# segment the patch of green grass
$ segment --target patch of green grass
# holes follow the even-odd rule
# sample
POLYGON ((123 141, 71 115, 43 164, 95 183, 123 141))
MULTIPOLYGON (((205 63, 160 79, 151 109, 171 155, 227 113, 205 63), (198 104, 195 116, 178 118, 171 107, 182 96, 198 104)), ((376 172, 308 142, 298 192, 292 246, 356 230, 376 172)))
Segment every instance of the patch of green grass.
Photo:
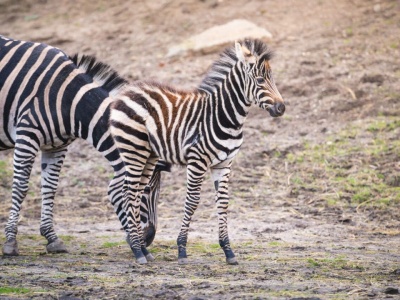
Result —
POLYGON ((176 241, 163 241, 162 244, 156 243, 154 243, 148 248, 149 252, 150 252, 154 254, 162 253, 166 253, 172 251, 173 251, 175 255, 176 241))
POLYGON ((371 132, 388 131, 392 131, 400 127, 400 120, 393 119, 395 120, 377 120, 371 124, 367 127, 367 130, 371 132))
POLYGON ((268 243, 268 246, 271 247, 281 247, 283 244, 280 242, 276 241, 272 241, 268 243))
POLYGON ((208 243, 201 241, 200 242, 188 243, 188 247, 187 245, 188 251, 190 253, 197 253, 210 254, 219 253, 221 252, 221 248, 219 245, 219 244, 212 243, 208 243))
POLYGON ((29 235, 22 235, 22 237, 35 241, 39 241, 43 239, 44 238, 40 235, 35 235, 31 234, 29 235))
POLYGON ((400 189, 394 168, 389 167, 400 158, 400 142, 397 138, 400 130, 400 121, 395 118, 382 117, 368 122, 352 124, 345 129, 327 138, 326 142, 315 144, 305 142, 301 151, 293 152, 286 157, 287 161, 297 170, 291 174, 290 181, 293 190, 300 192, 313 192, 317 198, 325 200, 326 205, 352 205, 356 206, 363 205, 384 207, 400 203, 400 189))
POLYGON ((20 287, 16 287, 0 286, 0 295, 11 294, 26 294, 30 292, 31 292, 31 290, 26 288, 20 287))
POLYGON ((352 201, 356 203, 362 203, 370 200, 370 199, 373 195, 370 189, 368 188, 363 188, 359 190, 352 196, 352 201))
POLYGON ((59 238, 63 240, 64 242, 68 243, 74 240, 75 238, 74 236, 66 235, 59 235, 59 238))
POLYGON ((307 259, 307 263, 312 267, 318 267, 326 269, 328 271, 334 269, 344 269, 348 270, 349 269, 364 270, 364 267, 355 262, 353 262, 349 260, 343 255, 339 255, 334 257, 318 258, 309 258, 307 259))
POLYGON ((125 241, 122 241, 118 242, 106 242, 102 244, 102 248, 110 248, 117 247, 123 245, 127 244, 126 243, 125 241))
POLYGON ((351 27, 347 28, 346 28, 345 32, 347 36, 353 36, 353 28, 351 27))
POLYGON ((311 258, 309 258, 308 260, 307 258, 307 263, 312 267, 319 267, 320 265, 321 264, 317 261, 311 258))

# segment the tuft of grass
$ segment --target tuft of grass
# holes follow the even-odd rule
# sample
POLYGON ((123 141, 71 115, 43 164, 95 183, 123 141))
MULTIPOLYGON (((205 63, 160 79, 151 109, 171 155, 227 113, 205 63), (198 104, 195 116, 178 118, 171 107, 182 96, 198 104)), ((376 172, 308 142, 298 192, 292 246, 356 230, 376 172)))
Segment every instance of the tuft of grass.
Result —
POLYGON ((104 248, 111 248, 118 247, 122 245, 124 245, 127 243, 124 241, 120 241, 122 242, 104 242, 101 247, 104 248))
POLYGON ((352 196, 352 201, 356 203, 362 203, 370 200, 373 195, 370 189, 368 188, 363 188, 359 190, 352 196))
POLYGON ((63 240, 64 242, 69 243, 75 239, 75 237, 74 236, 66 235, 59 235, 59 238, 63 240))
POLYGON ((26 234, 28 235, 23 235, 23 237, 27 238, 27 239, 35 241, 39 241, 43 240, 43 237, 40 235, 30 234, 26 234))
POLYGON ((335 257, 319 258, 309 258, 307 259, 307 263, 312 267, 320 267, 325 269, 328 270, 337 269, 335 270, 343 269, 350 270, 348 269, 359 270, 364 270, 364 267, 355 262, 349 260, 343 255, 339 255, 335 257))
POLYGON ((317 261, 311 258, 309 258, 308 260, 307 258, 307 263, 312 267, 319 267, 320 265, 321 264, 317 261))
POLYGON ((201 253, 209 255, 212 254, 220 253, 221 251, 219 244, 211 243, 206 243, 202 241, 198 242, 196 242, 189 244, 188 245, 188 252, 191 253, 201 253))
POLYGON ((26 294, 31 292, 31 290, 26 288, 20 287, 16 287, 0 286, 0 295, 11 294, 26 294))
POLYGON ((271 247, 281 247, 283 244, 280 242, 276 241, 272 241, 268 243, 268 246, 271 247))

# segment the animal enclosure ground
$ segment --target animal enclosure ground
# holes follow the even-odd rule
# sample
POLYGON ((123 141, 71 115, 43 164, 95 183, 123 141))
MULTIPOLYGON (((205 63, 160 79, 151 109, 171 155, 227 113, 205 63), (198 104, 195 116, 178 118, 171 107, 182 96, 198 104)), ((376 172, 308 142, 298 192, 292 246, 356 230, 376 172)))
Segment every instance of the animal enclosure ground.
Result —
MULTIPOLYGON (((245 125, 243 147, 234 162, 230 188, 231 200, 228 219, 231 241, 240 265, 227 266, 217 240, 217 222, 212 182, 208 180, 203 187, 201 204, 192 221, 188 245, 189 265, 178 265, 175 241, 180 227, 185 191, 185 170, 177 167, 163 177, 159 208, 159 229, 150 250, 157 260, 144 266, 136 265, 107 196, 107 186, 111 176, 111 169, 100 155, 83 142, 77 141, 71 146, 64 165, 55 204, 56 229, 69 248, 69 254, 50 255, 45 253, 45 240, 39 235, 40 209, 40 170, 38 161, 33 170, 29 193, 22 210, 18 238, 21 256, 0 259, 0 299, 155 299, 396 299, 400 286, 400 39, 400 2, 387 0, 232 1, 60 1, 0 1, 1 34, 15 38, 44 42, 61 48, 69 54, 77 52, 95 55, 129 79, 156 79, 192 89, 199 82, 218 53, 195 53, 169 58, 164 57, 169 47, 212 26, 238 18, 248 19, 270 31, 275 37, 268 43, 277 53, 271 64, 277 87, 288 104, 283 118, 273 119, 266 112, 253 108, 245 125)), ((0 152, 0 227, 4 228, 11 202, 12 152, 0 152)))

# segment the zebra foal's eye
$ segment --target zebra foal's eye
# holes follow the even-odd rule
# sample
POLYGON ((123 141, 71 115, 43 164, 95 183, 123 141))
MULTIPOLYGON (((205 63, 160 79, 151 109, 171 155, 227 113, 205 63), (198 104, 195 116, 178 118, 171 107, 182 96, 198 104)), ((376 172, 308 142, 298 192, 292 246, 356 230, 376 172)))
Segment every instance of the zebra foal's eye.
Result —
POLYGON ((256 77, 256 79, 257 83, 261 85, 265 83, 265 79, 262 77, 256 77))

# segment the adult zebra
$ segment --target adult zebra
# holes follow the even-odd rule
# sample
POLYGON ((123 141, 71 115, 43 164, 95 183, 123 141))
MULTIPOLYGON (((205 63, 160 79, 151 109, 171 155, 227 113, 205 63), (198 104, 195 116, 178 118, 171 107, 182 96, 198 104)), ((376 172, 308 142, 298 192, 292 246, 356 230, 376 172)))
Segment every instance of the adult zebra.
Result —
MULTIPOLYGON (((55 232, 53 226, 53 204, 60 172, 67 150, 68 145, 78 138, 84 139, 91 144, 109 161, 114 171, 114 177, 109 184, 108 195, 122 226, 127 229, 126 215, 123 205, 122 190, 124 178, 123 162, 110 134, 108 121, 109 115, 109 105, 127 82, 108 66, 96 61, 93 57, 76 55, 71 59, 58 49, 44 44, 12 40, 0 35, 0 150, 14 148, 14 170, 12 190, 12 205, 8 221, 5 229, 6 241, 3 247, 3 255, 18 255, 17 234, 17 224, 22 203, 27 193, 29 177, 34 160, 38 152, 42 151, 41 164, 41 184, 42 202, 40 232, 48 241, 47 252, 65 252, 66 248, 55 232)), ((154 207, 147 203, 156 203, 159 193, 160 171, 169 167, 165 164, 159 164, 148 193, 143 195, 143 205, 146 209, 141 215, 145 225, 145 239, 149 245, 154 237, 156 224, 150 224, 156 218, 146 212, 154 207)))
MULTIPOLYGON (((125 200, 128 204, 128 223, 132 228, 139 221, 140 187, 139 183, 143 185, 149 177, 154 166, 159 159, 175 164, 187 165, 187 192, 182 225, 177 241, 178 247, 178 263, 187 263, 186 247, 189 225, 193 214, 199 203, 201 186, 206 171, 209 167, 215 186, 219 228, 219 243, 225 253, 228 264, 238 264, 230 245, 227 228, 228 188, 228 180, 233 159, 238 152, 243 140, 243 125, 252 102, 268 112, 275 118, 284 114, 285 106, 281 96, 274 83, 269 62, 272 54, 266 44, 259 40, 247 39, 225 50, 219 59, 215 62, 199 88, 191 92, 186 92, 152 82, 139 82, 129 87, 111 106, 110 124, 113 137, 126 166, 127 171, 125 200)), ((147 263, 140 250, 140 234, 132 230, 131 241, 138 263, 147 263)))

